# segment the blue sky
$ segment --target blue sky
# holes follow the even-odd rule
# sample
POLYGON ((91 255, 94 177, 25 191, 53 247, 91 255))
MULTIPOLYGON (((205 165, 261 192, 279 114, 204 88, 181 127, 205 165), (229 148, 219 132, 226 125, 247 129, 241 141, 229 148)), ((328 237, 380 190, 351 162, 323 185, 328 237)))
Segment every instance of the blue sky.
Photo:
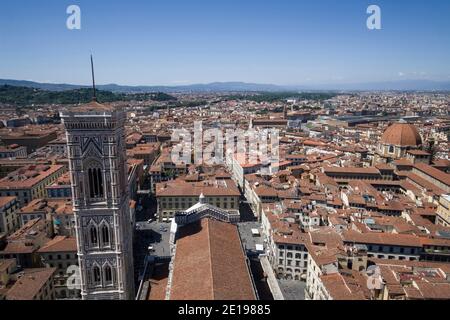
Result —
POLYGON ((89 67, 89 54, 93 51, 96 67, 96 76, 99 83, 114 83, 130 85, 173 85, 219 81, 238 81, 292 85, 332 83, 352 83, 409 79, 424 79, 450 81, 450 0, 310 0, 306 1, 268 0, 131 0, 125 1, 103 0, 13 0, 3 0, 0 5, 0 78, 21 79, 45 82, 58 82, 88 84, 90 80, 89 67), (380 5, 382 14, 382 30, 367 30, 367 7, 371 4, 380 5), (81 30, 68 30, 66 9, 71 3, 81 7, 81 30))

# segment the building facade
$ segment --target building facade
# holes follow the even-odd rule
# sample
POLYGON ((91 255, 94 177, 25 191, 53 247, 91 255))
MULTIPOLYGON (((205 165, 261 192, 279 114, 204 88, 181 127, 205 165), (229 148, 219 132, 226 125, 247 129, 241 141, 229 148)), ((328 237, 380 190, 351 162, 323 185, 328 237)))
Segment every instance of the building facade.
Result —
POLYGON ((73 267, 78 266, 76 239, 74 238, 62 236, 57 236, 42 247, 38 251, 40 255, 42 264, 47 268, 57 268, 54 277, 55 299, 80 299, 80 290, 67 287, 70 282, 70 277, 73 271, 73 267))
POLYGON ((27 151, 26 147, 13 144, 13 145, 6 147, 0 147, 0 159, 3 158, 14 158, 12 159, 19 158, 26 158, 27 156, 27 151))
POLYGON ((6 296, 6 300, 25 300, 29 301, 34 300, 55 300, 54 275, 56 271, 56 268, 33 268, 29 269, 24 269, 20 274, 18 279, 7 293, 6 296))
POLYGON ((0 196, 3 197, 16 196, 21 206, 26 205, 34 199, 43 198, 47 198, 47 186, 52 184, 62 175, 66 172, 66 167, 62 165, 50 165, 41 164, 37 165, 30 165, 22 167, 8 174, 7 176, 0 180, 0 196))
POLYGON ((239 201, 240 193, 233 180, 228 179, 226 180, 218 180, 195 182, 190 183, 178 180, 157 184, 156 191, 156 196, 158 208, 158 212, 160 219, 169 218, 173 218, 177 212, 186 210, 194 205, 197 201, 200 195, 203 194, 206 202, 219 208, 226 211, 234 212, 239 210, 239 201))
POLYGON ((126 114, 123 110, 98 103, 94 100, 90 103, 60 114, 67 132, 68 153, 73 195, 73 208, 76 224, 76 231, 81 280, 81 291, 82 299, 89 300, 105 300, 112 299, 131 300, 134 296, 133 260, 132 251, 132 221, 130 212, 127 179, 125 133, 124 126, 126 118, 126 114))
POLYGON ((8 235, 12 233, 19 228, 19 221, 17 213, 19 207, 19 203, 16 197, 0 197, 0 234, 8 235))
POLYGON ((438 224, 442 225, 447 227, 450 226, 450 195, 442 195, 439 200, 439 204, 437 210, 438 220, 438 224))

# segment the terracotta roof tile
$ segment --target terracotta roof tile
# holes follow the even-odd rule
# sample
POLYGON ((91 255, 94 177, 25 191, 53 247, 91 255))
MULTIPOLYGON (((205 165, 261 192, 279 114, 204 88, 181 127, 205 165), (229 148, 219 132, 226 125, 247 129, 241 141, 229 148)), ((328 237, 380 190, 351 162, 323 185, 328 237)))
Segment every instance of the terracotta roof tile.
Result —
POLYGON ((176 243, 176 251, 173 269, 173 274, 170 299, 175 300, 252 300, 256 298, 246 261, 236 225, 209 219, 202 220, 180 228, 180 236, 176 243))

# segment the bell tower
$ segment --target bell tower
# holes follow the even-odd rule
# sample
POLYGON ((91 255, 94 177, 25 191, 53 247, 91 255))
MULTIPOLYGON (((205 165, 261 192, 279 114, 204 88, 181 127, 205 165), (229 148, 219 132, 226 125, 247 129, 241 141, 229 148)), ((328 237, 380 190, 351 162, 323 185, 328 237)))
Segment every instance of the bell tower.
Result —
POLYGON ((83 300, 101 300, 116 299, 129 300, 134 299, 134 289, 132 235, 133 229, 129 203, 129 196, 127 178, 125 135, 125 126, 126 114, 122 109, 98 103, 96 98, 94 84, 94 99, 90 103, 61 112, 61 117, 66 130, 69 165, 73 198, 73 208, 76 224, 76 233, 81 279, 81 294, 83 300))

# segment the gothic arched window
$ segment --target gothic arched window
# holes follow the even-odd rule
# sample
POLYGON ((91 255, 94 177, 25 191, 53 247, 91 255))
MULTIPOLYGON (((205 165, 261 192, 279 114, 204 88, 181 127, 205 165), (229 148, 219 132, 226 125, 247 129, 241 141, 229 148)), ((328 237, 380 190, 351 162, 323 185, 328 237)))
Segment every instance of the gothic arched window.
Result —
POLYGON ((105 285, 111 285, 113 282, 112 272, 112 268, 108 265, 107 264, 104 268, 104 271, 105 285))
POLYGON ((104 196, 104 189, 103 174, 102 169, 100 164, 96 162, 94 162, 89 165, 87 169, 89 193, 90 198, 103 198, 104 196))
POLYGON ((97 286, 101 284, 101 277, 100 268, 98 266, 94 266, 93 269, 93 283, 96 287, 97 286))
POLYGON ((89 229, 89 237, 91 245, 96 246, 98 245, 98 231, 96 226, 95 225, 91 225, 89 229))
POLYGON ((106 223, 102 225, 101 229, 102 241, 103 245, 108 246, 110 243, 110 237, 109 228, 107 224, 106 223))

